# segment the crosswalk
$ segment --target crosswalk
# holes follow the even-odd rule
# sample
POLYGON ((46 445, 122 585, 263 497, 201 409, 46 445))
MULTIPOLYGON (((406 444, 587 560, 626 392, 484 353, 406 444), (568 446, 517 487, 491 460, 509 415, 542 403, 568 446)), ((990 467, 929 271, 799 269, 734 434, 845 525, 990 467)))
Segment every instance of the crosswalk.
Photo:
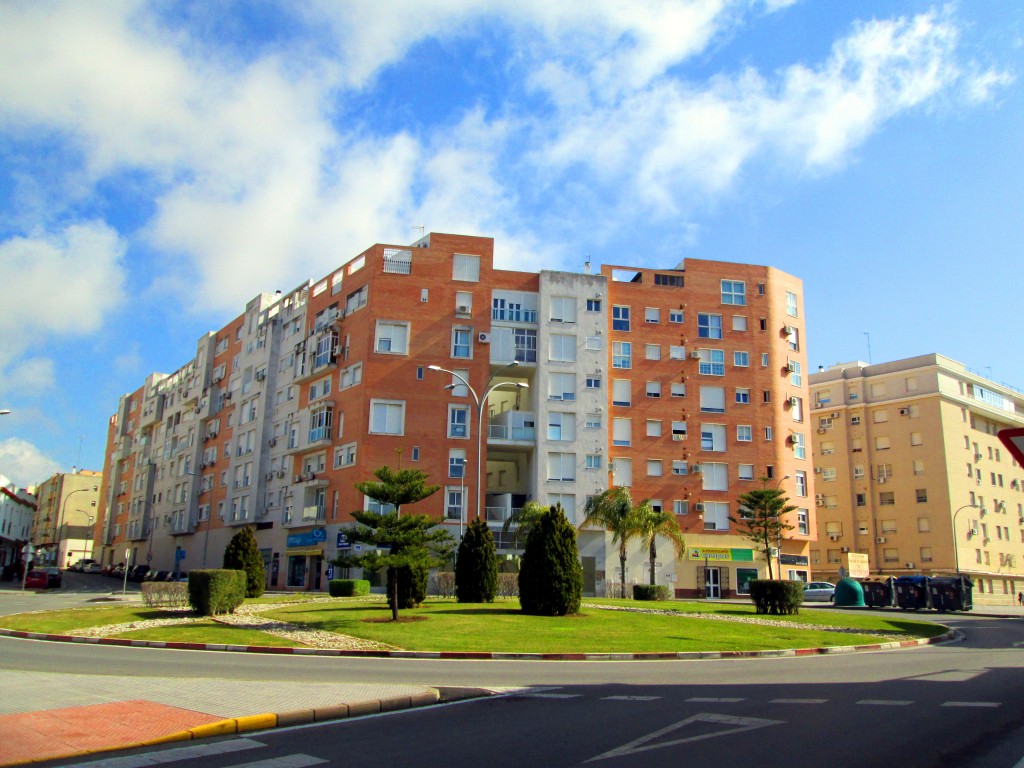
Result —
POLYGON ((266 747, 266 743, 250 738, 237 739, 199 744, 136 755, 116 757, 75 764, 76 768, 145 768, 153 766, 171 764, 186 764, 206 758, 216 758, 216 764, 222 768, 304 768, 311 766, 326 764, 327 760, 306 754, 298 753, 248 762, 228 763, 228 756, 266 747))

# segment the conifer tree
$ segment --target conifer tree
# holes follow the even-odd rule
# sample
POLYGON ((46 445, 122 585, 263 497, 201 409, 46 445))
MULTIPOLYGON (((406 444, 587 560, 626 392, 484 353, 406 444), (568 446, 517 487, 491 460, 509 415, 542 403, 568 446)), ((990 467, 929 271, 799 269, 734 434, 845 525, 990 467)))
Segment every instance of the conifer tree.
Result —
POLYGON ((241 570, 246 573, 246 597, 250 598, 259 597, 264 593, 266 576, 264 561, 254 534, 252 528, 246 526, 238 530, 233 536, 225 550, 223 560, 223 569, 241 570))
POLYGON ((528 537, 519 575, 519 589, 522 612, 533 615, 559 616, 578 613, 582 598, 583 575, 578 553, 575 528, 568 522, 560 505, 555 505, 538 518, 528 537))
POLYGON ((487 524, 481 519, 476 519, 470 523, 459 547, 455 567, 455 585, 457 601, 461 603, 472 603, 493 602, 497 593, 498 575, 498 565, 493 535, 487 524))

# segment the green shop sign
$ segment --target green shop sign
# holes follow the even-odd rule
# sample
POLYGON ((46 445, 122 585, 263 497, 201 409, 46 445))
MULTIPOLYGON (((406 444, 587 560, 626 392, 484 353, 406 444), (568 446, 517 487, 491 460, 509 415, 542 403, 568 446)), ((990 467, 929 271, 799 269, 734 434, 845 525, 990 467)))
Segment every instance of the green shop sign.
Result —
POLYGON ((752 549, 728 548, 690 547, 688 551, 689 559, 694 560, 746 562, 754 562, 754 553, 752 549))

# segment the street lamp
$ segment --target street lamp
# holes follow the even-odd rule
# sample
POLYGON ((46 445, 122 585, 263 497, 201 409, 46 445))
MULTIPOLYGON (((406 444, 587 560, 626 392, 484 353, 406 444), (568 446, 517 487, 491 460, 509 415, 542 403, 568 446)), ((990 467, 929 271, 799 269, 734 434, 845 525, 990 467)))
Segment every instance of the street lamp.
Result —
POLYGON ((512 362, 497 370, 486 382, 482 396, 478 396, 476 390, 472 387, 464 376, 452 370, 433 365, 428 366, 429 370, 444 372, 452 375, 464 384, 473 397, 478 417, 476 487, 476 518, 480 519, 481 508, 482 446, 482 426, 484 407, 490 394, 495 390, 504 386, 511 386, 524 389, 529 387, 528 383, 504 381, 492 384, 495 378, 507 369, 518 366, 520 361, 513 360, 512 362))
POLYGON ((95 492, 99 489, 95 486, 91 488, 81 488, 70 491, 65 497, 61 509, 60 518, 58 522, 57 532, 56 553, 56 558, 55 565, 59 568, 61 564, 61 550, 62 530, 63 524, 66 518, 66 509, 68 500, 76 493, 90 491, 95 492))
POLYGON ((973 503, 971 503, 960 507, 954 512, 952 522, 953 537, 955 564, 955 568, 957 577, 960 577, 960 570, 958 552, 958 544, 956 538, 956 519, 958 514, 965 509, 972 508, 981 509, 983 515, 985 512, 984 507, 973 503))
POLYGON ((4 415, 8 415, 12 412, 8 409, 0 409, 0 416, 4 415))

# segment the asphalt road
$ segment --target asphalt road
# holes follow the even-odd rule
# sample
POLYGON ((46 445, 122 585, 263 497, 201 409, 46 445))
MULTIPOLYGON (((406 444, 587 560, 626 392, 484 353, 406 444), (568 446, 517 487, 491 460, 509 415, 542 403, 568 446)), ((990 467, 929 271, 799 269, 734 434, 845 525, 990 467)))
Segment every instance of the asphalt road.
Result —
MULTIPOLYGON (((279 765, 418 766, 442 761, 453 766, 566 766, 590 763, 612 767, 650 765, 653 760, 695 765, 746 763, 759 766, 857 766, 951 766, 1016 768, 1024 756, 1024 619, 920 614, 960 629, 964 641, 903 651, 777 659, 669 662, 487 662, 261 656, 257 663, 250 655, 41 643, 0 638, 0 656, 6 669, 130 676, 218 678, 306 681, 396 682, 440 686, 531 687, 530 692, 384 716, 267 732, 249 736, 146 749, 144 759, 125 752, 115 765, 221 766, 279 765)), ((0 602, 2 609, 14 598, 7 595, 0 602)))

